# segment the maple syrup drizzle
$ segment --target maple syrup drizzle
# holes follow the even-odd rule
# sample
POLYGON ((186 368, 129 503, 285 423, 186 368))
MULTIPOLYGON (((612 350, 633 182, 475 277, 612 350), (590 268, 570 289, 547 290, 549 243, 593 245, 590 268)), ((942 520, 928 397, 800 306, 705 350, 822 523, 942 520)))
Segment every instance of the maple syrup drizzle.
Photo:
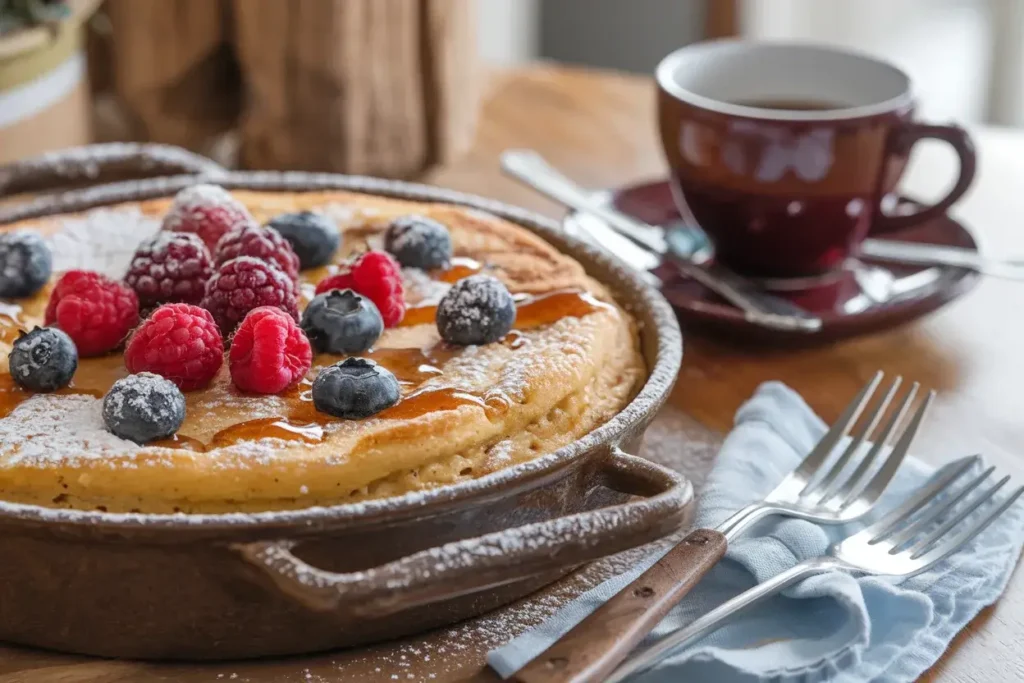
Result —
POLYGON ((209 448, 216 448, 228 446, 245 441, 253 441, 270 438, 286 441, 301 441, 312 444, 322 442, 324 434, 323 427, 316 422, 303 422, 281 417, 273 417, 248 421, 228 427, 216 433, 210 441, 209 448))
POLYGON ((431 278, 440 282, 453 283, 464 278, 481 272, 485 268, 482 264, 473 259, 465 257, 453 257, 446 268, 434 270, 430 272, 431 278))
POLYGON ((17 339, 22 331, 27 331, 27 326, 22 318, 22 308, 20 305, 4 302, 0 302, 0 342, 11 344, 17 339))
MULTIPOLYGON (((581 317, 602 310, 613 310, 612 306, 600 301, 589 293, 575 290, 559 290, 554 292, 535 296, 523 295, 515 295, 517 311, 514 329, 519 330, 533 329, 556 322, 564 317, 581 317)), ((399 326, 411 326, 432 323, 436 320, 437 304, 428 304, 409 308, 399 326)))
POLYGON ((416 391, 403 398, 395 405, 378 413, 375 417, 382 419, 405 420, 413 419, 429 413, 442 411, 453 410, 466 405, 471 405, 486 408, 484 400, 474 394, 448 387, 424 389, 416 391))
POLYGON ((518 330, 529 330, 551 324, 566 317, 582 317, 601 310, 613 310, 613 307, 598 300, 589 293, 572 290, 560 290, 551 293, 530 297, 517 304, 517 313, 514 328, 518 330))
POLYGON ((436 317, 437 303, 430 303, 408 307, 402 319, 399 323, 398 327, 407 327, 426 324, 433 324, 436 317))
POLYGON ((457 354, 457 349, 446 344, 440 343, 432 347, 424 349, 414 348, 390 348, 376 349, 362 356, 373 360, 393 373, 400 383, 418 385, 432 378, 443 374, 441 366, 457 354))

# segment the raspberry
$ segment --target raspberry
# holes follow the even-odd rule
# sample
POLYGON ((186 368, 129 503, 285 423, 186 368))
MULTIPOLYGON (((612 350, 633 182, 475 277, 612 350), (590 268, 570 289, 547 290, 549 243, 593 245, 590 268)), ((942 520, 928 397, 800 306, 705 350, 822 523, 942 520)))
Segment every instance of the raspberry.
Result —
POLYGON ((255 221, 244 205, 219 186, 208 184, 198 184, 186 188, 177 193, 171 206, 164 218, 162 229, 168 231, 194 233, 198 235, 212 252, 223 235, 236 228, 246 225, 256 225, 255 221))
POLYGON ((316 287, 317 294, 334 289, 351 289, 373 301, 380 313, 386 327, 394 327, 403 319, 405 311, 404 291, 399 265, 388 253, 380 251, 370 251, 363 254, 345 270, 323 280, 316 287))
POLYGON ((224 335, 230 334, 250 310, 261 306, 274 306, 284 311, 297 321, 298 317, 296 289, 292 281, 275 266, 248 256, 241 256, 223 263, 208 282, 202 306, 211 312, 224 335))
POLYGON ((260 228, 253 225, 247 225, 235 229, 223 236, 217 244, 215 255, 217 265, 239 256, 249 256, 275 264, 294 281, 298 280, 299 260, 291 245, 273 228, 260 228))
POLYGON ((204 296, 205 286, 213 271, 212 259, 204 243, 198 235, 178 232, 162 232, 142 243, 135 253, 124 281, 136 292, 142 307, 149 308, 166 302, 179 302, 198 304, 204 296))
POLYGON ((58 280, 49 300, 45 314, 45 325, 55 324, 72 338, 80 356, 92 356, 104 353, 118 346, 139 321, 139 306, 137 297, 134 291, 122 283, 95 272, 73 270, 67 272, 58 280))
POLYGON ((354 277, 351 271, 351 265, 343 267, 341 271, 322 280, 315 286, 315 294, 320 294, 335 289, 343 290, 348 289, 355 290, 356 286, 354 277))
POLYGON ((236 387, 243 391, 265 394, 279 393, 304 377, 311 367, 312 353, 311 345, 300 327, 280 309, 268 306, 254 309, 248 313, 233 337, 229 355, 229 366, 232 379, 236 387))
POLYGON ((223 343, 221 334, 212 316, 208 311, 197 306, 183 303, 172 303, 161 306, 147 319, 142 323, 129 340, 125 353, 125 364, 130 373, 151 372, 172 381, 183 392, 205 387, 217 373, 223 363, 223 343))

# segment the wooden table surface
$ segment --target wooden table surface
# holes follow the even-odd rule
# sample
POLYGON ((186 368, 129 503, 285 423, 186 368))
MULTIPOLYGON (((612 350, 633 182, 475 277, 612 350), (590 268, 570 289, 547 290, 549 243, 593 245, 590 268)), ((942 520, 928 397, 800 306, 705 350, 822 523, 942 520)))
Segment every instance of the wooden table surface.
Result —
MULTIPOLYGON (((645 454, 682 467, 698 479, 707 468, 719 434, 728 430, 734 412, 763 380, 781 380, 798 390, 823 417, 830 420, 876 369, 902 374, 941 392, 915 449, 920 456, 937 463, 978 451, 1007 472, 1024 478, 1024 422, 1019 418, 1024 399, 1024 316, 1020 314, 1024 285, 987 279, 964 298, 922 320, 890 331, 817 349, 788 352, 745 349, 694 336, 688 337, 684 365, 670 403, 649 435, 645 454)), ((538 65, 493 78, 474 147, 466 157, 429 175, 428 182, 498 198, 559 217, 563 211, 500 175, 496 156, 507 147, 533 147, 577 181, 596 188, 661 177, 665 170, 654 127, 654 84, 646 78, 538 65)), ((0 649, 0 682, 241 681, 467 680, 480 668, 485 651, 616 568, 608 563, 588 569, 517 608, 436 634, 370 650, 267 663, 232 663, 203 666, 110 662, 17 649, 0 649)), ((976 184, 954 213, 972 228, 989 254, 1024 254, 1024 194, 1018 184, 1024 175, 1024 132, 980 128, 974 131, 980 164, 976 184)), ((1017 572, 1001 602, 976 617, 923 680, 955 683, 1024 680, 1024 573, 1017 572)), ((951 153, 938 147, 921 148, 904 183, 907 193, 917 197, 938 197, 956 172, 951 153)))

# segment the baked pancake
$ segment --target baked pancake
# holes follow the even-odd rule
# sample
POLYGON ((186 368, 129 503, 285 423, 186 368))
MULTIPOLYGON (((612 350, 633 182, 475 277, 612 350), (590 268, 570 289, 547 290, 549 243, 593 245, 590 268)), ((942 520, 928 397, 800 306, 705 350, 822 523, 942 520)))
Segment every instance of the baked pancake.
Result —
POLYGON ((2 230, 28 229, 44 235, 53 255, 52 283, 30 298, 2 302, 0 319, 0 499, 52 507, 169 513, 257 511, 328 505, 397 495, 472 479, 551 452, 588 433, 625 407, 646 376, 635 322, 579 264, 523 228, 488 214, 452 205, 415 203, 346 192, 275 193, 237 190, 231 193, 263 224, 281 213, 310 210, 329 216, 343 236, 333 264, 300 273, 300 310, 312 297, 316 283, 336 272, 345 259, 368 248, 381 249, 385 229, 395 218, 417 213, 448 227, 455 256, 446 268, 427 271, 405 267, 402 272, 407 310, 399 326, 386 329, 366 356, 393 372, 400 384, 400 401, 368 419, 344 420, 317 411, 310 398, 310 386, 319 370, 345 357, 318 353, 305 380, 277 395, 246 394, 234 387, 226 364, 207 388, 185 392, 186 416, 174 438, 140 445, 107 431, 101 414, 102 398, 116 380, 128 374, 121 349, 99 357, 81 358, 70 386, 51 393, 32 393, 14 384, 6 360, 20 332, 42 324, 52 284, 63 270, 86 269, 122 279, 140 242, 158 231, 172 199, 143 201, 14 224, 2 230), (436 306, 453 282, 479 272, 501 279, 516 298, 515 328, 497 343, 457 347, 442 340, 435 323, 436 306))

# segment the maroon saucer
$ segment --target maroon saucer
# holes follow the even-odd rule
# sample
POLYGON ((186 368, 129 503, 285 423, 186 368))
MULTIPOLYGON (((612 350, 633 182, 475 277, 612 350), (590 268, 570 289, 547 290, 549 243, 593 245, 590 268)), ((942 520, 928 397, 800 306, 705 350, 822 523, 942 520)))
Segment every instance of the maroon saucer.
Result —
MULTIPOLYGON (((685 325, 725 335, 734 340, 787 345, 822 343, 884 329, 910 321, 933 311, 968 291, 979 280, 976 272, 958 267, 906 265, 869 259, 851 259, 841 271, 827 276, 811 286, 784 287, 785 282, 773 281, 770 287, 822 319, 822 328, 816 333, 781 331, 760 327, 747 322, 739 311, 696 282, 682 276, 668 262, 652 271, 662 283, 662 293, 673 305, 685 325)), ((654 225, 660 225, 693 242, 692 232, 687 230, 675 206, 669 185, 665 180, 628 187, 605 194, 608 200, 621 211, 654 225)), ((905 241, 953 246, 978 251, 977 243, 967 228, 949 216, 942 216, 897 232, 887 232, 886 238, 905 241)), ((917 203, 900 197, 894 211, 899 214, 917 203)))

